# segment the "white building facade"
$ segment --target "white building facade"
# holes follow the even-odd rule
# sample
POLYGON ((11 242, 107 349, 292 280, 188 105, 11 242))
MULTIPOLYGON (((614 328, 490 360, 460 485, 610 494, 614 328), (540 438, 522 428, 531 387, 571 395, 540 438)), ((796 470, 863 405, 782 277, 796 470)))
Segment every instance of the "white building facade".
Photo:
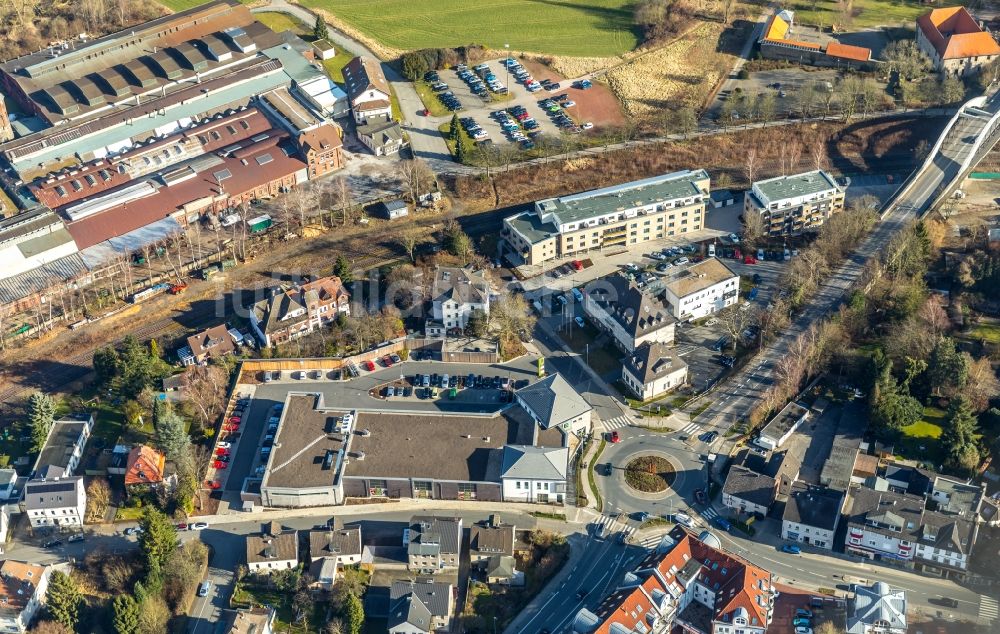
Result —
POLYGON ((82 526, 85 517, 86 503, 86 495, 83 476, 48 480, 31 480, 25 486, 25 509, 32 527, 55 527, 82 526))
POLYGON ((679 321, 690 321, 709 316, 737 303, 739 299, 739 276, 717 258, 709 258, 674 274, 664 286, 666 299, 672 309, 672 315, 679 321))

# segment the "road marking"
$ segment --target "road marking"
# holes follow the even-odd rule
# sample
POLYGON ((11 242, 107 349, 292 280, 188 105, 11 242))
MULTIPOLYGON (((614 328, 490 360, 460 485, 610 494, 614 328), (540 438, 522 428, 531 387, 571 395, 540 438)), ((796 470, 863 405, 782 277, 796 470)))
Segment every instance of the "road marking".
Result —
POLYGON ((716 512, 714 508, 710 507, 706 507, 700 514, 705 517, 711 520, 719 516, 718 512, 716 512))
POLYGON ((665 535, 657 535, 653 536, 649 536, 642 539, 639 543, 641 547, 649 549, 653 549, 659 545, 662 542, 665 535))
POLYGON ((701 429, 700 425, 692 422, 681 430, 684 433, 692 434, 701 429))
POLYGON ((618 416, 602 422, 605 430, 610 431, 634 425, 633 421, 626 416, 618 416))
POLYGON ((998 600, 992 597, 981 595, 978 611, 979 618, 991 623, 998 618, 998 600))

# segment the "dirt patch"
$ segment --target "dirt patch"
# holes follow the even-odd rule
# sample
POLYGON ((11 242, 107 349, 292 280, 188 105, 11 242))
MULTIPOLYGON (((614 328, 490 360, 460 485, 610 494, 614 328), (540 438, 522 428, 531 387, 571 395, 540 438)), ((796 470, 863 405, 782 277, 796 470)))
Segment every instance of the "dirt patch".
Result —
MULTIPOLYGON (((756 147, 759 164, 757 178, 767 178, 781 174, 781 156, 789 144, 800 143, 805 149, 820 144, 826 150, 825 167, 839 173, 869 172, 878 173, 898 173, 911 171, 917 160, 914 150, 921 144, 932 143, 945 124, 946 118, 895 118, 846 124, 838 122, 787 125, 779 129, 743 130, 695 138, 679 142, 648 144, 607 153, 590 166, 572 158, 570 168, 566 168, 567 161, 554 161, 538 166, 496 174, 492 184, 477 176, 459 177, 449 184, 468 209, 515 205, 543 198, 607 186, 683 169, 690 169, 707 166, 715 189, 718 178, 724 174, 729 181, 726 187, 739 187, 747 184, 744 169, 748 147, 756 147)), ((805 151, 798 165, 792 166, 791 171, 813 169, 812 159, 805 151)))
POLYGON ((558 82, 563 80, 565 76, 561 75, 545 64, 532 58, 524 57, 526 58, 519 58, 519 61, 535 80, 540 81, 548 79, 549 80, 558 82))
POLYGON ((584 90, 571 88, 566 91, 577 105, 571 110, 579 122, 591 122, 598 128, 620 126, 625 124, 626 120, 620 102, 606 85, 599 83, 594 83, 591 89, 584 90))
POLYGON ((651 493, 656 493, 664 491, 672 485, 676 475, 676 471, 667 459, 659 456, 641 456, 630 461, 624 469, 626 483, 632 488, 642 492, 651 493))

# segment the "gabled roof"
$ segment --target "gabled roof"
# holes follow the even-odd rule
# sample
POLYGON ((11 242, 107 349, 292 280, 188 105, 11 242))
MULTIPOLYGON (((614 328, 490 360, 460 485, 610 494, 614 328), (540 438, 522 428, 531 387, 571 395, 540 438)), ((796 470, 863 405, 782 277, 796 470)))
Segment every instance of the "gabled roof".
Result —
POLYGON ((205 355, 209 357, 220 357, 235 351, 236 347, 234 340, 225 324, 220 324, 195 334, 188 337, 187 342, 195 359, 205 355))
POLYGON ((390 90, 380 64, 371 58, 360 56, 352 59, 343 69, 345 84, 349 98, 352 103, 364 93, 370 90, 378 90, 386 95, 390 95, 390 90))
POLYGON ((470 529, 470 551, 486 554, 512 555, 514 548, 514 526, 509 524, 494 526, 475 524, 470 529))
POLYGON ((129 453, 124 481, 126 486, 137 484, 152 484, 162 482, 164 474, 165 455, 153 448, 145 445, 140 445, 132 448, 129 453))
POLYGON ((25 507, 29 510, 38 510, 64 508, 77 506, 81 496, 86 496, 81 483, 83 479, 81 475, 76 477, 60 478, 56 480, 30 480, 25 484, 24 493, 25 507))
POLYGON ((655 380, 674 373, 687 367, 686 363, 668 346, 657 342, 650 343, 646 342, 635 350, 625 361, 626 367, 630 373, 644 384, 649 384, 655 380))
POLYGON ((833 57, 858 61, 869 61, 871 56, 871 50, 867 48, 858 46, 842 44, 838 42, 829 42, 826 49, 826 54, 833 57))
POLYGON ((723 487, 723 494, 732 496, 759 506, 768 507, 774 502, 776 489, 776 482, 774 478, 760 474, 741 466, 732 466, 723 487))
POLYGON ((19 612, 25 608, 28 603, 34 596, 40 582, 46 571, 46 566, 7 559, 0 564, 0 611, 11 610, 19 612))
POLYGON ((556 373, 518 390, 516 396, 525 403, 538 418, 541 426, 546 429, 576 418, 589 412, 593 409, 560 374, 556 373))
POLYGON ((514 576, 516 571, 515 558, 510 555, 493 555, 488 559, 485 571, 488 578, 510 578, 514 576))
POLYGON ((460 305, 467 304, 487 304, 490 293, 490 284, 480 273, 457 267, 441 267, 436 268, 432 291, 432 300, 437 303, 443 303, 450 300, 460 305))
POLYGON ((308 319, 310 311, 321 305, 332 304, 339 305, 349 300, 349 295, 338 276, 328 276, 295 287, 279 289, 272 297, 260 301, 253 305, 253 311, 264 333, 270 333, 308 319), (292 318, 288 316, 298 311, 306 311, 300 316, 292 318))
POLYGON ((440 617, 449 616, 450 601, 453 590, 452 584, 421 581, 394 581, 390 588, 390 603, 413 597, 423 605, 431 616, 440 617))
POLYGON ((408 552, 415 554, 460 554, 462 533, 462 519, 457 517, 413 516, 410 522, 408 552))
POLYGON ((320 557, 337 557, 360 556, 362 550, 360 525, 336 530, 313 530, 309 532, 310 556, 313 560, 320 557))
POLYGON ((562 447, 555 448, 518 445, 508 445, 503 448, 501 478, 548 480, 565 480, 568 456, 568 448, 562 447))
POLYGON ((917 19, 918 27, 943 60, 995 55, 1000 54, 1000 47, 989 32, 982 29, 964 6, 956 6, 933 10, 917 19))
POLYGON ((276 536, 268 535, 263 536, 251 535, 246 536, 246 556, 248 564, 276 561, 298 561, 297 553, 298 549, 297 531, 291 531, 276 536))
POLYGON ((589 289, 590 300, 601 306, 627 334, 636 339, 663 328, 673 325, 676 321, 671 312, 668 304, 662 294, 657 295, 639 288, 637 284, 623 275, 613 275, 603 279, 589 289))
POLYGON ((782 519, 789 521, 827 530, 834 530, 838 522, 843 502, 844 494, 839 491, 813 486, 798 481, 793 484, 792 491, 786 503, 782 519))

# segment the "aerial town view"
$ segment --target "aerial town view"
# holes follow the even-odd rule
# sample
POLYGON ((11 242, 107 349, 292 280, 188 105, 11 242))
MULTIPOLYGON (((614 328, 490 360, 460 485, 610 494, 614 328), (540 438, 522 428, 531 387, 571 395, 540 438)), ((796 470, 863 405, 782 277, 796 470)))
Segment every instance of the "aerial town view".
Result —
POLYGON ((0 0, 0 634, 1000 634, 1000 443, 1000 3, 913 0, 0 0))

